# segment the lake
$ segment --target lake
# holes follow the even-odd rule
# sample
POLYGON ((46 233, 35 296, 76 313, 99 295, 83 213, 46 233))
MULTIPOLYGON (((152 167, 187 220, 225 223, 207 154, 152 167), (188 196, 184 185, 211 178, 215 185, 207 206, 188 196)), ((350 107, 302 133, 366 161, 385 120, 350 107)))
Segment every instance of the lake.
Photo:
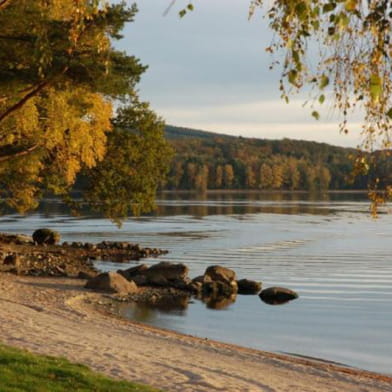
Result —
MULTIPOLYGON (((185 193, 160 195, 156 214, 127 220, 120 228, 97 216, 71 217, 62 204, 54 200, 43 201, 39 212, 23 217, 15 214, 0 217, 0 231, 31 234, 38 227, 49 227, 61 232, 63 241, 92 241, 112 240, 137 242, 144 246, 166 248, 170 252, 158 260, 187 263, 192 277, 202 274, 209 265, 218 264, 234 269, 238 277, 262 281, 264 288, 271 286, 283 286, 297 291, 300 298, 285 305, 273 306, 263 303, 258 296, 238 296, 235 302, 220 310, 211 309, 198 300, 193 300, 185 310, 160 310, 123 304, 119 311, 126 317, 152 325, 194 335, 259 349, 320 358, 392 375, 392 214, 382 213, 377 221, 369 215, 369 203, 363 193, 333 193, 321 196, 313 196, 303 193, 214 193, 200 196, 185 193)), ((98 262, 98 266, 104 270, 126 268, 128 265, 98 262)), ((157 259, 147 259, 147 263, 156 263, 157 259)))

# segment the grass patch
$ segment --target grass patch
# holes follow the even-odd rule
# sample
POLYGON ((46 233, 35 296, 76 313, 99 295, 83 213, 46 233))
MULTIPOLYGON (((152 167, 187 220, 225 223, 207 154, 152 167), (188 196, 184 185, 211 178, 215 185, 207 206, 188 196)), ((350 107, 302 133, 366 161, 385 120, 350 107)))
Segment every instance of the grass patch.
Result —
POLYGON ((151 387, 129 382, 114 380, 92 371, 88 367, 78 364, 74 364, 64 359, 46 356, 36 355, 21 350, 0 345, 0 392, 7 392, 106 392, 158 392, 158 390, 151 387))

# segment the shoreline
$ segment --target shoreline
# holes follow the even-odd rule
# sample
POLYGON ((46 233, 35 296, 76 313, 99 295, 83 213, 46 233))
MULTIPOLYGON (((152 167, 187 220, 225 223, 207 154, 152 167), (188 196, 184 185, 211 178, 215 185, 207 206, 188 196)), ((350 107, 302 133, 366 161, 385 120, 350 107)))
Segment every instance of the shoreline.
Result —
POLYGON ((392 387, 392 376, 343 366, 318 359, 313 359, 278 353, 267 352, 189 335, 146 325, 110 315, 103 310, 97 310, 96 304, 106 296, 81 288, 85 281, 80 279, 17 276, 1 273, 0 278, 0 314, 2 343, 38 353, 65 357, 74 362, 84 363, 93 369, 113 377, 140 382, 161 388, 166 391, 202 392, 206 391, 253 391, 282 392, 290 390, 304 391, 390 391, 392 387))

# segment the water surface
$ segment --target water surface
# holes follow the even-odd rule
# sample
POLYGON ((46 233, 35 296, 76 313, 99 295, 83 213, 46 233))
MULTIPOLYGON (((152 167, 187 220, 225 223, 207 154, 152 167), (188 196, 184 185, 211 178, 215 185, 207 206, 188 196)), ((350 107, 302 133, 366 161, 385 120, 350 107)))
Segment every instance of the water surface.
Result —
MULTIPOLYGON (((362 368, 392 374, 392 345, 390 335, 392 324, 392 215, 384 214, 376 221, 368 213, 369 204, 363 194, 333 194, 321 197, 310 196, 306 194, 213 193, 203 197, 186 194, 165 194, 160 197, 158 210, 156 214, 126 221, 121 229, 97 216, 70 217, 59 202, 48 201, 41 206, 40 212, 26 217, 9 215, 0 219, 1 231, 30 233, 36 228, 46 226, 59 230, 65 241, 92 241, 113 240, 137 242, 143 246, 160 247, 171 251, 159 260, 187 263, 191 276, 202 274, 208 265, 218 264, 234 269, 239 278, 261 280, 264 287, 276 285, 288 287, 299 293, 300 299, 281 306, 270 306, 261 302, 258 296, 238 296, 236 302, 220 311, 209 309, 202 302, 195 300, 187 308, 173 311, 162 311, 130 305, 121 309, 124 316, 153 325, 189 334, 216 339, 259 349, 318 357, 362 368)), ((126 268, 124 264, 99 263, 102 269, 126 268)))

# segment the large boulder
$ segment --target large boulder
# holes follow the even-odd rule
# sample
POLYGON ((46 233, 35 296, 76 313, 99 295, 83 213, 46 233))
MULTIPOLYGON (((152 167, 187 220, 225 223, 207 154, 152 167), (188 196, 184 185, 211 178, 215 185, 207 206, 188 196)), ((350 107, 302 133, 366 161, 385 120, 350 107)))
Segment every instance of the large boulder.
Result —
POLYGON ((109 293, 128 294, 132 294, 137 292, 138 288, 134 282, 126 280, 123 276, 115 272, 106 272, 102 273, 91 279, 86 283, 85 288, 109 293))
POLYGON ((144 264, 141 264, 134 267, 129 268, 125 270, 119 270, 116 272, 122 275, 122 276, 128 280, 134 280, 135 277, 139 277, 145 274, 145 273, 148 269, 148 266, 144 264))
POLYGON ((236 279, 236 273, 232 270, 231 269, 215 265, 217 266, 209 266, 206 270, 204 274, 204 278, 206 282, 209 278, 212 281, 218 281, 224 283, 229 284, 236 279))
POLYGON ((53 245, 57 244, 60 240, 60 234, 57 232, 50 229, 44 228, 36 230, 33 234, 32 238, 34 242, 40 245, 53 245))
POLYGON ((187 276, 189 270, 187 266, 183 264, 176 264, 168 262, 161 262, 154 265, 144 272, 143 274, 147 279, 147 283, 158 286, 172 286, 179 287, 183 282, 184 287, 189 284, 189 280, 187 276))
POLYGON ((294 291, 286 288, 278 287, 271 287, 264 290, 263 289, 259 295, 260 299, 266 303, 273 305, 283 304, 291 300, 298 298, 298 294, 294 291))
POLYGON ((261 291, 262 285, 262 283, 251 280, 246 279, 242 279, 237 281, 238 289, 238 294, 253 295, 257 294, 261 291))

